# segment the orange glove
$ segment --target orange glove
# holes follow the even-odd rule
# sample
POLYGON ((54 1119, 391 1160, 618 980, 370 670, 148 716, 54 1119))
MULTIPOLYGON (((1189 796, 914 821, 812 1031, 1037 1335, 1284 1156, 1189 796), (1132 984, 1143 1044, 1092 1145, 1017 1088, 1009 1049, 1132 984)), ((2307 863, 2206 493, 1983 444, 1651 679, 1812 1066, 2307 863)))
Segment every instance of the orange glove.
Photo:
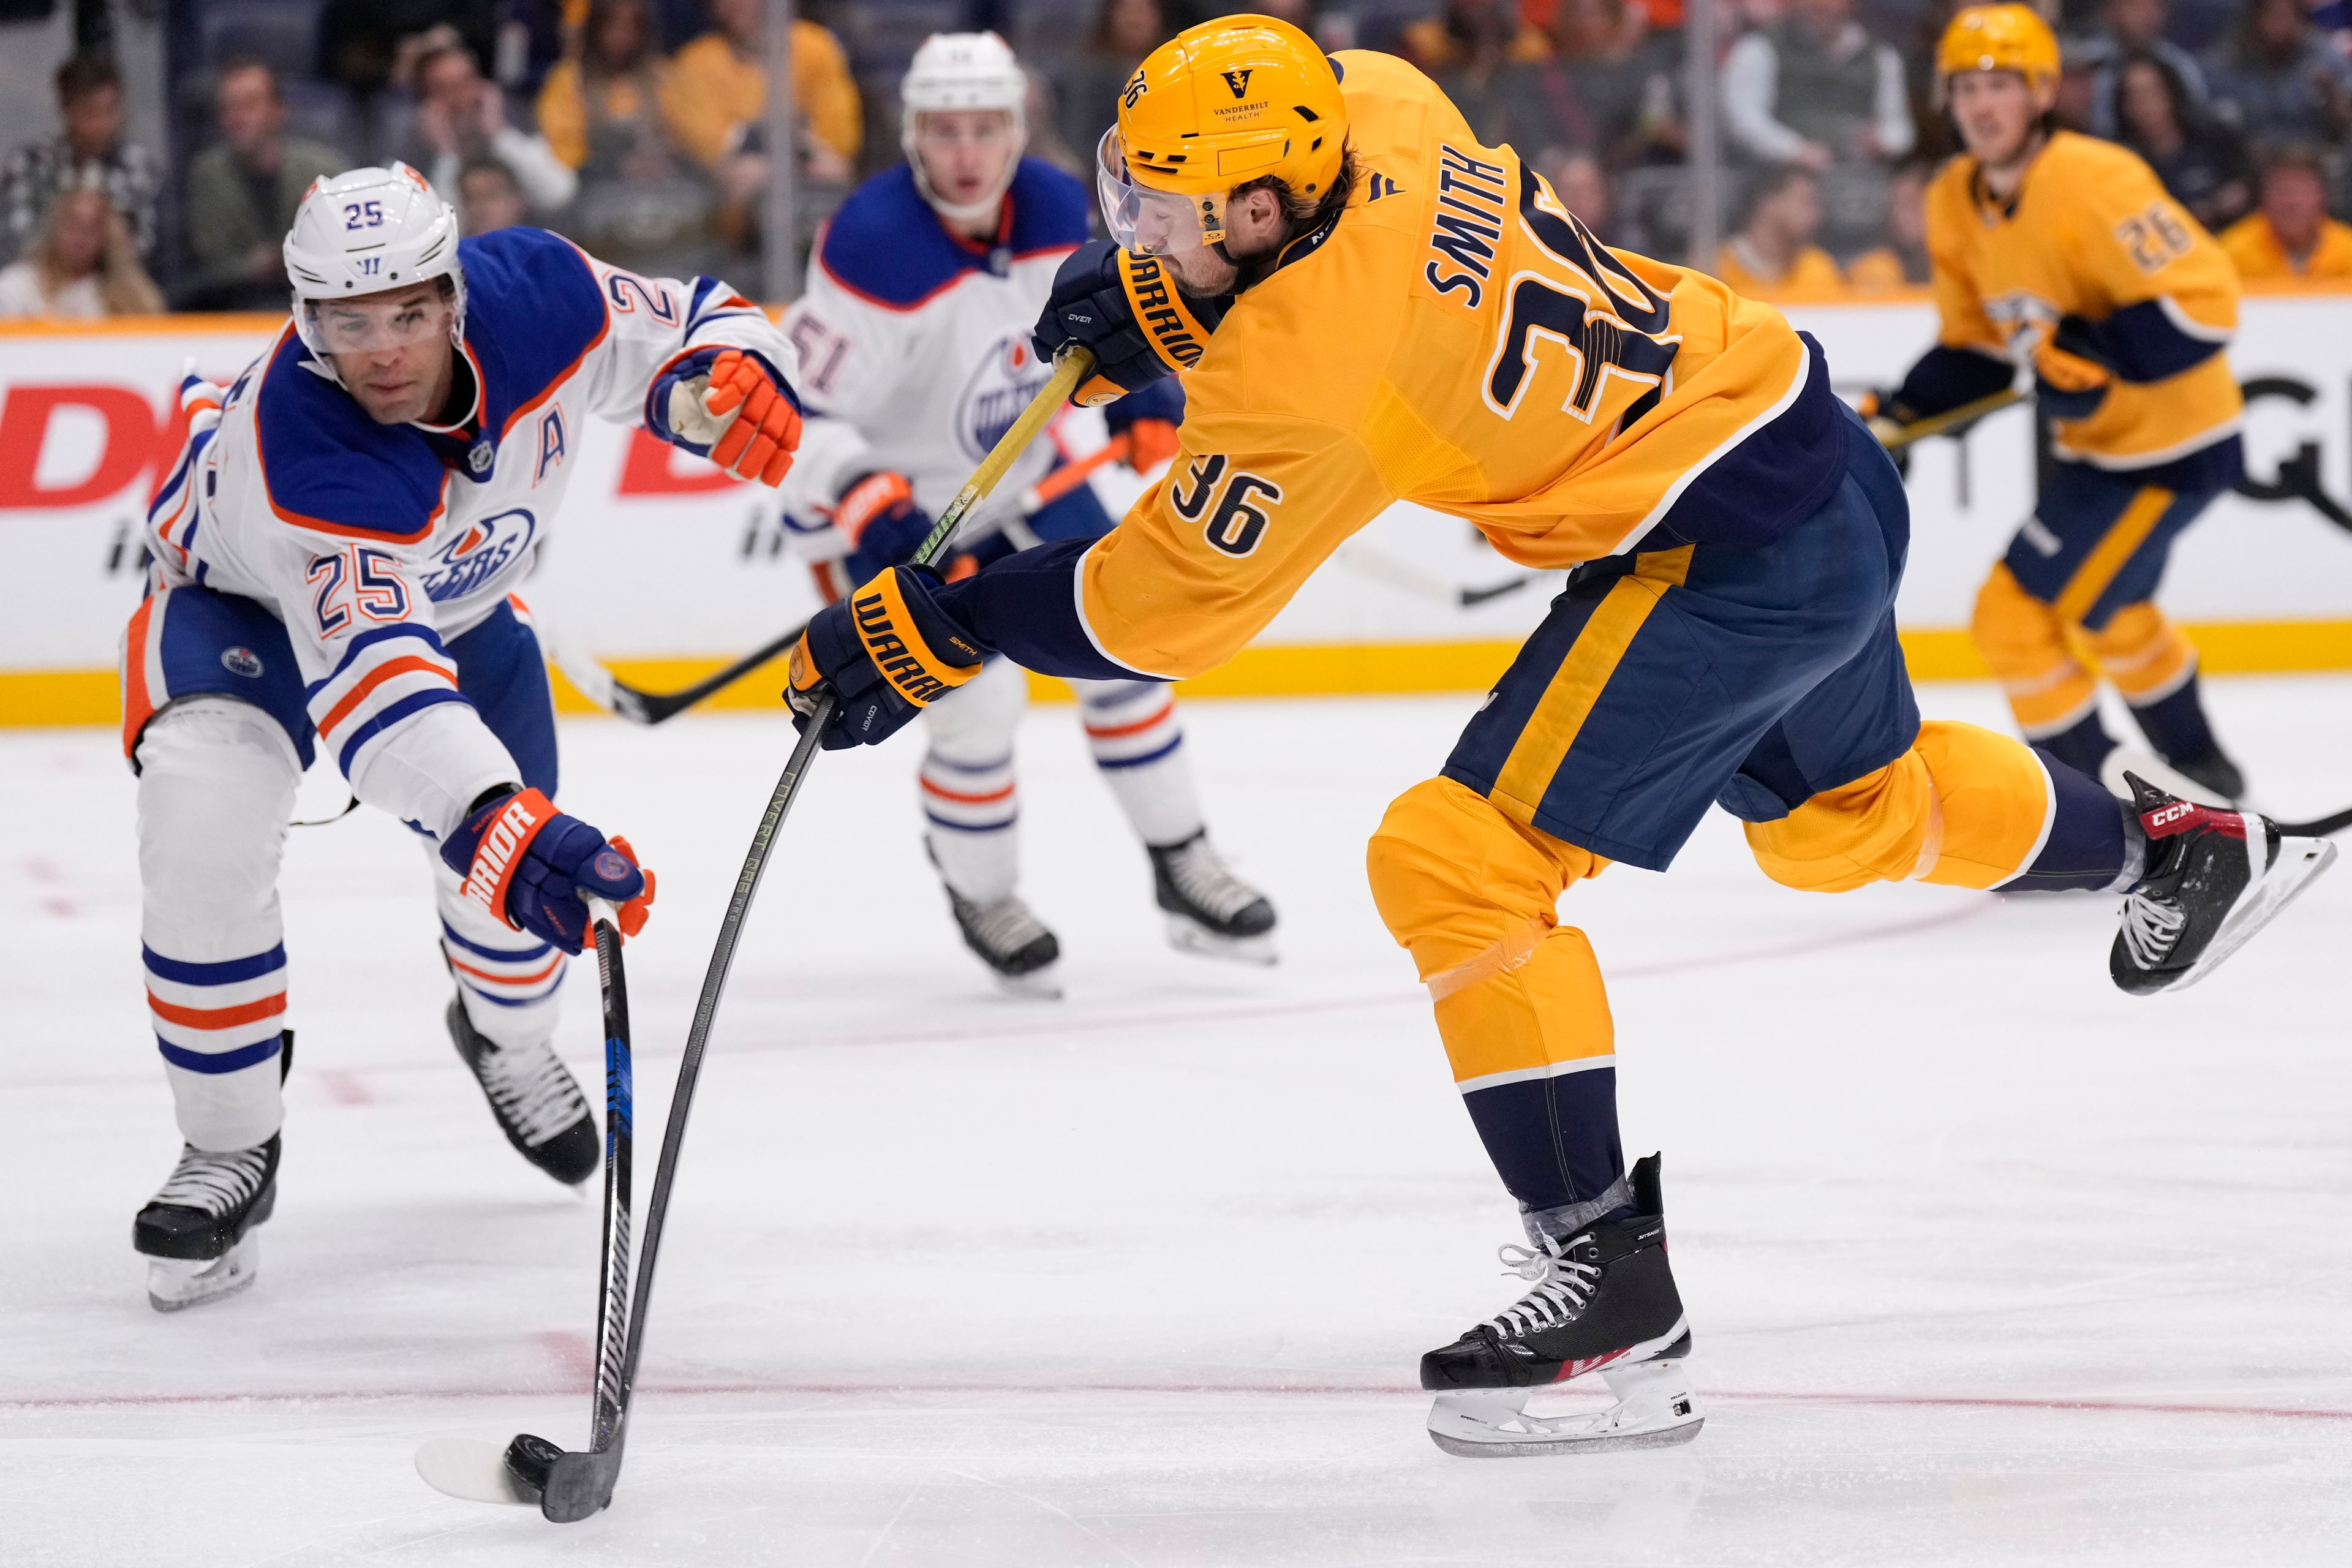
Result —
POLYGON ((737 350, 722 353, 712 365, 709 385, 700 401, 710 420, 725 426, 710 447, 711 459, 730 475, 775 487, 789 470, 802 433, 803 418, 784 392, 772 380, 759 362, 737 350))
POLYGON ((1140 417, 1129 426, 1129 448, 1124 461, 1130 469, 1141 473, 1172 458, 1180 448, 1179 426, 1171 420, 1140 417))

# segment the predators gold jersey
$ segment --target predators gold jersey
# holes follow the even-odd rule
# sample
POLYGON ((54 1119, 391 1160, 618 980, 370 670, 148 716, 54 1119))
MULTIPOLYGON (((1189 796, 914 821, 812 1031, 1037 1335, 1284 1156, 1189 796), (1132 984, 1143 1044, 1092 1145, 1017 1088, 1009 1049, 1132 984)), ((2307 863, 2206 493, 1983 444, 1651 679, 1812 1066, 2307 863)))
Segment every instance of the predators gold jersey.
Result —
POLYGON ((1971 156, 1953 159, 1931 184, 1927 198, 1927 226, 1943 346, 1991 353, 2024 365, 2067 317, 2089 323, 2110 350, 2117 377, 2088 417, 2053 421, 2056 454, 2105 468, 2134 469, 2171 462, 2219 442, 2237 431, 2243 403, 2222 349, 2237 324, 2240 282, 2231 262, 2210 235, 2164 190, 2146 163, 2125 147, 2060 131, 2029 167, 2014 201, 2003 206, 1985 191, 1971 156))
POLYGON ((1241 648, 1341 542, 1394 500, 1409 500, 1473 521, 1506 556, 1535 567, 1562 567, 1625 551, 1638 542, 1769 541, 1818 507, 1841 472, 1837 405, 1816 349, 1775 311, 1701 274, 1604 248, 1509 147, 1485 147, 1433 82, 1394 57, 1352 50, 1337 56, 1360 177, 1341 215, 1291 243, 1272 272, 1240 294, 1185 379, 1188 411, 1171 470, 1077 565, 1076 606, 1093 649, 1129 670, 1174 679, 1216 667, 1241 648))

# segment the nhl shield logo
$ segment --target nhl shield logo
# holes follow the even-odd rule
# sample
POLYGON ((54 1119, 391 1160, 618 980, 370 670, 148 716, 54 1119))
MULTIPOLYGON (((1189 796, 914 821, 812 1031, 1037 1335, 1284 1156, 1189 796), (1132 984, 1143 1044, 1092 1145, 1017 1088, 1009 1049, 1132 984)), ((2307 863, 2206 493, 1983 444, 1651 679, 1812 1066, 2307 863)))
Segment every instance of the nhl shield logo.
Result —
POLYGON ((496 455, 492 442, 486 437, 476 442, 467 451, 467 461, 470 470, 477 475, 486 473, 491 467, 496 455))
POLYGON ((264 662, 249 649, 240 646, 233 646, 223 650, 218 658, 221 665, 231 673, 244 679, 258 679, 264 672, 264 662))

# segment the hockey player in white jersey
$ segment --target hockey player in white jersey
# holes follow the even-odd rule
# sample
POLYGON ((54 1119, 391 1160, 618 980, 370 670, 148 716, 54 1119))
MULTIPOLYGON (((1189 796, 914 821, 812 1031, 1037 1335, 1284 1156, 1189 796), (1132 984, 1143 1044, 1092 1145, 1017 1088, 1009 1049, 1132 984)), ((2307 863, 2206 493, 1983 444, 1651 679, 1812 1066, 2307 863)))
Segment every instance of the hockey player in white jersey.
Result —
MULTIPOLYGON (((1088 237, 1089 195, 1075 177, 1024 153, 1025 79, 1010 48, 994 34, 933 35, 917 53, 902 85, 904 164, 870 178, 835 214, 819 241, 805 295, 783 324, 799 353, 809 422, 799 463, 783 488, 786 530, 828 597, 912 553, 941 510, 1049 376, 1026 340, 1061 261, 1088 237)), ((1015 993, 1053 995, 1058 941, 1019 898, 1014 735, 1027 700, 1024 672, 999 659, 953 695, 925 710, 929 743, 919 777, 928 847, 967 945, 1015 993)), ((1171 693, 1160 682, 1073 680, 1094 759, 1147 848, 1171 941, 1187 951, 1271 963, 1272 904, 1223 864, 1208 843, 1171 693)), ((1085 484, 1024 519, 1019 501, 1056 463, 1050 442, 1033 447, 960 531, 955 552, 981 562, 1045 540, 1102 535, 1115 521, 1085 484)), ((1182 397, 1171 384, 1108 409, 1113 433, 1128 432, 1138 469, 1172 454, 1182 397)))
POLYGON ((587 1101, 550 1046, 566 956, 581 952, 591 895, 616 906, 625 932, 641 929, 655 888, 626 844, 555 809, 557 763, 551 695, 534 632, 514 592, 559 510, 586 417, 632 424, 770 486, 782 480, 799 432, 793 350, 766 317, 719 282, 643 278, 603 264, 546 231, 516 228, 459 242, 456 215, 415 171, 395 163, 314 183, 283 247, 295 314, 267 352, 224 389, 190 377, 181 389, 184 441, 149 511, 150 590, 127 626, 123 671, 126 753, 138 773, 144 967, 151 1013, 185 1144, 176 1169, 133 1224, 153 1306, 168 1310, 229 1293, 255 1278, 255 1226, 272 1210, 280 1149, 280 1082, 290 1062, 287 963, 275 882, 299 773, 323 748, 360 798, 421 833, 436 881, 444 956, 456 986, 446 1024, 510 1142, 549 1175, 577 1184, 597 1167, 600 1142, 587 1101))

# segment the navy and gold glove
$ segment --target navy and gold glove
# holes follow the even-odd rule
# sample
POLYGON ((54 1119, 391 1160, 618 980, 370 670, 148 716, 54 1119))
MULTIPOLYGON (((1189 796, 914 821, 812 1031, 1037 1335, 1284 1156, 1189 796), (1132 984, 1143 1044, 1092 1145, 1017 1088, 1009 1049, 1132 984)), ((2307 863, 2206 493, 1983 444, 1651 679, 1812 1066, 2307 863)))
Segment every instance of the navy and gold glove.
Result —
POLYGON ((894 565, 814 616, 791 655, 786 699, 793 712, 795 728, 803 731, 827 688, 839 699, 821 742, 825 750, 880 742, 925 708, 978 674, 990 650, 960 626, 932 598, 939 579, 924 569, 894 565))
POLYGON ((1061 265, 1031 342, 1042 360, 1050 363, 1066 344, 1076 343, 1094 352, 1096 369, 1072 395, 1073 403, 1088 407, 1139 390, 1198 361, 1231 298, 1202 300, 1181 296, 1162 258, 1122 250, 1110 240, 1096 240, 1079 247, 1061 265))

